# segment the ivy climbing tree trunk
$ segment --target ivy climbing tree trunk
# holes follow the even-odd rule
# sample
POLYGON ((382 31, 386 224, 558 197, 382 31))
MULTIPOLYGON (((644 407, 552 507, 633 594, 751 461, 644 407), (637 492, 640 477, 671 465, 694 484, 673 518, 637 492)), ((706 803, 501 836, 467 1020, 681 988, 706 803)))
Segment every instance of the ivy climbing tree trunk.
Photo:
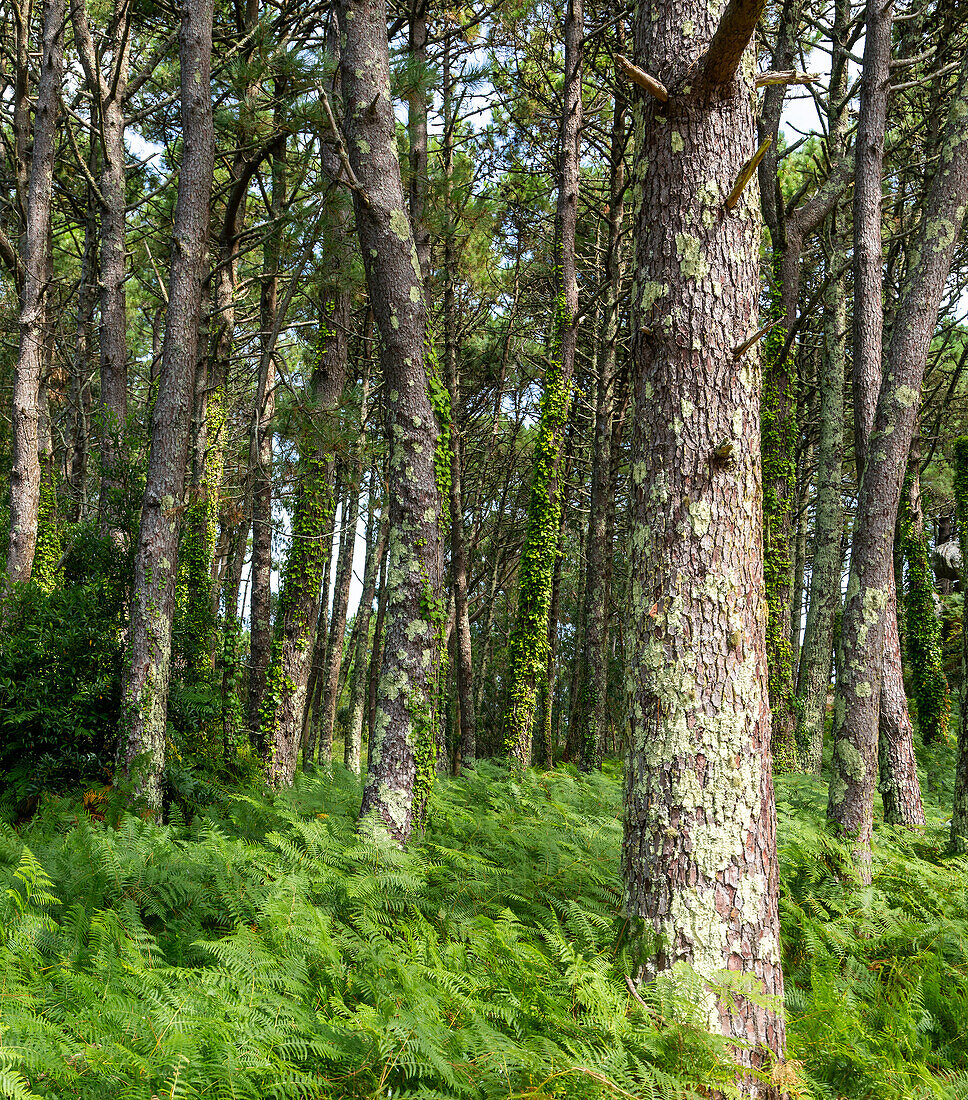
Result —
POLYGON ((579 149, 582 124, 581 86, 584 42, 584 0, 565 0, 564 27, 564 74, 555 233, 557 242, 556 271, 556 312, 553 323, 551 361, 546 372, 534 458, 527 530, 519 565, 518 607, 511 643, 509 707, 505 735, 505 749, 510 760, 519 770, 527 767, 531 759, 534 720, 541 678, 546 674, 549 653, 548 626, 553 575, 558 550, 560 505, 557 476, 570 400, 577 335, 578 290, 575 251, 579 179, 579 149))
POLYGON ((639 0, 634 77, 662 82, 663 92, 639 102, 633 165, 638 203, 633 329, 636 410, 632 457, 632 584, 628 686, 631 728, 627 766, 623 869, 627 911, 643 919, 658 938, 646 977, 689 963, 699 975, 710 1029, 737 1040, 738 1085, 743 1095, 776 1098, 782 1090, 769 1082, 784 1052, 783 985, 778 940, 778 881, 766 658, 760 474, 759 369, 757 348, 760 220, 755 189, 740 189, 741 173, 754 152, 753 51, 747 49, 763 7, 758 1, 730 0, 718 21, 719 7, 700 0, 639 0), (721 992, 724 969, 746 975, 760 995, 753 998, 721 992), (767 1070, 767 1082, 753 1081, 741 1067, 767 1070))
MULTIPOLYGON (((267 770, 270 785, 291 785, 295 774, 305 717, 315 628, 319 613, 322 576, 331 551, 334 500, 333 487, 335 462, 331 447, 331 423, 346 385, 351 295, 338 274, 349 266, 348 210, 341 205, 333 213, 336 278, 324 294, 321 350, 310 380, 309 422, 304 429, 296 477, 296 498, 292 520, 291 540, 285 565, 261 722, 264 740, 268 747, 267 770)), ((341 171, 336 151, 324 146, 323 166, 330 178, 338 179, 341 171)))
POLYGON ((891 608, 894 532, 907 458, 915 426, 924 371, 945 284, 960 233, 968 191, 968 81, 964 70, 952 97, 939 156, 899 299, 886 356, 874 423, 864 459, 851 554, 851 569, 841 633, 841 655, 834 723, 834 747, 827 814, 836 828, 853 842, 857 871, 862 881, 870 881, 870 852, 883 658, 891 608))
POLYGON ((276 138, 272 154, 272 178, 269 216, 272 223, 263 246, 263 272, 260 290, 260 352, 258 381, 250 440, 251 516, 252 545, 250 596, 250 659, 248 705, 249 726, 261 751, 267 754, 269 746, 265 743, 262 716, 272 644, 271 604, 273 423, 275 408, 275 356, 274 341, 278 304, 278 271, 281 254, 281 217, 287 189, 285 135, 276 138))
POLYGON ((121 734, 120 769, 123 777, 136 779, 138 793, 149 812, 157 816, 161 808, 168 689, 178 553, 178 538, 188 456, 191 413, 208 232, 209 206, 214 164, 214 135, 210 75, 213 11, 212 0, 185 0, 180 31, 181 116, 184 139, 174 223, 166 321, 157 399, 152 412, 150 453, 135 564, 128 662, 123 684, 128 728, 121 734))
POLYGON ((426 361, 426 314, 420 265, 405 202, 396 145, 395 119, 391 97, 386 5, 384 0, 337 0, 348 158, 353 172, 356 221, 374 315, 380 334, 390 455, 386 485, 389 510, 386 635, 376 706, 371 760, 360 815, 361 827, 403 846, 408 840, 422 796, 420 786, 431 783, 434 770, 434 708, 437 700, 441 639, 446 612, 442 605, 441 503, 435 468, 438 429, 426 361))
MULTIPOLYGON (((20 342, 14 377, 11 434, 10 522, 7 561, 7 583, 30 580, 37 546, 41 473, 38 452, 38 420, 47 323, 49 257, 51 242, 53 168, 57 138, 58 108, 63 69, 64 0, 46 0, 43 7, 41 53, 27 186, 21 193, 27 192, 22 253, 23 284, 19 320, 20 342)), ((30 12, 25 9, 22 33, 25 43, 30 12)))

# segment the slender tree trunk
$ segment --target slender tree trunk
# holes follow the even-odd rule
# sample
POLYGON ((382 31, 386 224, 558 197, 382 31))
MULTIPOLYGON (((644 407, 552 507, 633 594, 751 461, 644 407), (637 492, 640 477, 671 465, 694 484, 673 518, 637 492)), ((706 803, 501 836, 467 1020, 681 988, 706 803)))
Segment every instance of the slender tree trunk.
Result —
POLYGON ((473 659, 468 599, 468 572, 462 477, 463 449, 458 423, 461 402, 456 329, 456 221, 452 188, 455 125, 451 63, 451 38, 447 37, 444 46, 443 85, 444 125, 443 136, 443 152, 446 193, 446 213, 444 243, 444 289, 443 312, 445 373, 450 394, 451 416, 451 468, 450 501, 451 572, 455 611, 454 661, 457 696, 458 738, 455 770, 459 773, 462 766, 477 755, 476 717, 473 689, 473 659))
POLYGON ((900 494, 915 423, 928 351, 937 322, 942 295, 960 233, 964 204, 968 198, 968 125, 968 81, 963 71, 952 99, 942 139, 940 162, 931 184, 900 297, 885 361, 873 430, 864 460, 851 555, 851 569, 841 633, 842 658, 835 711, 834 746, 828 815, 839 831, 853 841, 857 871, 862 881, 869 881, 873 794, 877 773, 877 747, 883 656, 890 637, 888 622, 891 613, 892 547, 900 494))
POLYGON ((262 710, 266 689, 272 642, 271 612, 273 423, 275 408, 275 382, 274 333, 277 316, 278 278, 281 250, 279 219, 282 213, 287 188, 286 175, 286 139, 280 136, 272 153, 272 189, 269 214, 275 223, 268 233, 263 246, 264 260, 260 296, 260 356, 259 377, 251 435, 252 531, 252 553, 250 603, 250 660, 248 714, 250 728, 262 753, 268 753, 262 726, 262 710))
POLYGON ((557 294, 552 346, 552 361, 546 372, 536 446, 526 542, 520 559, 518 607, 511 646, 510 699, 504 747, 514 766, 521 770, 530 764, 534 721, 540 680, 548 665, 548 621, 561 506, 557 475, 571 393, 577 335, 578 294, 575 243, 578 201, 580 136, 583 122, 581 88, 583 64, 584 26, 583 0, 565 0, 564 29, 565 47, 563 99, 555 234, 557 241, 557 294))
POLYGON ((625 102, 621 89, 617 89, 613 113, 611 139, 607 271, 609 295, 602 336, 604 352, 597 396, 586 556, 585 621, 577 694, 582 697, 577 713, 581 720, 576 739, 580 747, 580 764, 585 769, 601 767, 604 734, 608 721, 607 697, 608 693, 607 627, 612 550, 608 527, 609 500, 614 488, 611 481, 613 430, 617 376, 617 348, 623 272, 621 250, 621 237, 624 212, 625 102))
POLYGON ((321 762, 331 763, 339 693, 340 675, 344 657, 346 624, 358 519, 361 471, 358 466, 352 477, 346 506, 341 517, 343 528, 336 577, 327 648, 327 659, 323 680, 322 703, 320 710, 319 756, 321 762))
POLYGON ((385 521, 377 521, 374 503, 374 487, 371 483, 370 498, 370 513, 367 532, 367 550, 360 603, 357 612, 352 672, 350 682, 350 711, 347 734, 344 749, 344 764, 351 771, 359 773, 361 768, 362 736, 368 679, 368 663, 366 658, 369 651, 370 628, 377 577, 382 566, 388 531, 385 521), (374 526, 378 526, 378 532, 374 532, 374 526))
MULTIPOLYGON (((271 748, 268 763, 270 784, 291 784, 294 778, 305 716, 315 624, 318 620, 322 578, 331 550, 334 507, 333 486, 334 460, 317 428, 303 440, 297 475, 296 500, 292 523, 292 540, 286 562, 269 677, 270 704, 264 708, 263 737, 271 748)), ((350 303, 346 288, 337 284, 328 295, 323 350, 310 385, 314 416, 331 419, 343 393, 346 378, 350 303)), ((344 213, 340 210, 338 235, 346 243, 347 222, 344 213)))
POLYGON ((7 562, 7 583, 30 580, 37 543, 41 472, 38 455, 38 421, 47 319, 47 302, 51 232, 53 172, 63 65, 64 0, 45 0, 42 19, 43 39, 29 167, 23 245, 24 280, 19 322, 20 342, 13 387, 12 434, 12 462, 10 492, 10 529, 7 562))
POLYGON ((378 693, 372 757, 361 808, 361 825, 402 845, 408 840, 422 796, 420 788, 432 782, 435 719, 442 633, 447 613, 442 598, 442 566, 439 521, 441 505, 434 464, 439 427, 428 391, 426 314, 420 264, 405 204, 396 147, 395 120, 391 96, 385 0, 338 0, 337 9, 342 48, 341 65, 350 163, 358 184, 354 192, 356 220, 375 320, 380 332, 390 454, 387 484, 389 515, 387 634, 378 693))
POLYGON ((94 314, 97 278, 96 252, 97 248, 97 227, 94 196, 88 187, 88 203, 84 244, 79 278, 77 323, 72 381, 73 428, 67 478, 71 497, 69 518, 74 522, 86 519, 88 512, 87 486, 90 451, 92 358, 94 353, 94 314))
MULTIPOLYGON (((968 618, 962 618, 962 669, 961 710, 957 743, 957 755, 950 836, 950 843, 954 852, 960 855, 968 854, 968 670, 968 618)), ((968 436, 961 436, 954 443, 954 491, 957 520, 957 530, 961 553, 961 588, 963 592, 968 591, 968 436)))
MULTIPOLYGON (((755 186, 736 194, 737 177, 755 149, 750 42, 763 4, 730 0, 717 27, 712 9, 693 0, 657 5, 640 0, 635 60, 668 89, 668 103, 645 99, 634 158, 641 199, 636 242, 637 296, 633 321, 636 405, 632 460, 633 499, 629 749, 623 862, 627 912, 643 918, 659 940, 644 970, 647 977, 686 961, 703 977, 710 1029, 736 1040, 739 1066, 768 1069, 784 1055, 774 796, 771 769, 761 514, 758 348, 748 342, 758 326, 760 220, 755 186), (723 969, 743 973, 768 1000, 716 993, 723 969)), ((737 1084, 744 1095, 776 1100, 781 1090, 741 1073, 737 1084)))
MULTIPOLYGON (((377 613, 368 674, 367 693, 367 767, 372 766, 377 712, 377 695, 385 636, 385 621, 389 593, 387 583, 387 556, 385 552, 380 565, 378 590, 377 613)), ((389 543, 389 523, 385 520, 387 527, 387 540, 389 543)))
POLYGON ((167 313, 158 394, 152 413, 151 445, 135 564, 128 665, 123 686, 128 727, 122 735, 119 767, 124 778, 134 778, 145 806, 155 817, 160 813, 165 752, 165 733, 178 551, 178 533, 187 466, 192 402, 208 230, 209 206, 214 160, 214 138, 210 71, 213 11, 212 0, 185 0, 180 33, 181 115, 184 142, 175 215, 167 313))
MULTIPOLYGON (((842 477, 844 393, 847 330, 846 281, 842 274, 830 280, 824 292, 824 342, 819 383, 819 435, 817 445, 817 490, 808 611, 799 666, 798 691, 801 707, 800 743, 804 770, 820 775, 822 760, 824 728, 833 658, 834 625, 841 606, 841 587, 843 530, 842 477)), ((841 219, 835 214, 828 232, 828 266, 833 270, 841 270, 846 252, 841 219)))

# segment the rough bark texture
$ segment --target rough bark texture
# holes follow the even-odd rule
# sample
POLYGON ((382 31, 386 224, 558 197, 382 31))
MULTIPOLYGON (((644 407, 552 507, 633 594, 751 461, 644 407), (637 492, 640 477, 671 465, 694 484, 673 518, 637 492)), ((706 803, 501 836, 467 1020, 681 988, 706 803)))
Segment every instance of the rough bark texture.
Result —
POLYGON ((554 319, 552 361, 546 373, 536 445, 526 539, 519 566, 518 610, 511 644, 510 698, 504 746, 514 766, 524 768, 530 764, 535 714, 540 682, 548 667, 548 623, 554 567, 558 549, 560 502, 557 474, 569 406, 577 336, 578 289, 575 250, 579 179, 579 144, 582 125, 581 81, 582 77, 584 21, 583 0, 565 0, 563 99, 556 220, 557 258, 556 315, 554 319))
POLYGON ((353 191, 357 225, 374 315, 380 332, 390 453, 387 480, 390 531, 388 548, 386 634, 375 716, 372 756, 361 808, 361 826, 405 845, 414 823, 415 786, 431 782, 433 771, 433 734, 442 631, 447 611, 442 607, 441 506, 434 466, 438 427, 428 392, 425 307, 420 266, 405 203, 396 146, 395 121, 391 96, 385 0, 338 0, 337 11, 341 41, 341 63, 349 160, 360 187, 353 191))
POLYGON ((58 106, 63 68, 64 0, 45 0, 42 20, 43 40, 33 128, 33 142, 26 193, 25 230, 22 249, 24 277, 19 323, 20 345, 14 377, 11 439, 12 461, 10 493, 10 530, 7 563, 7 583, 30 580, 37 543, 41 472, 38 456, 38 417, 46 332, 53 170, 57 134, 58 106))
POLYGON ((866 452, 858 502, 841 639, 841 665, 834 719, 834 748, 828 815, 840 832, 853 840, 858 874, 869 882, 873 795, 876 776, 881 671, 890 615, 893 537, 907 457, 916 422, 927 353, 935 330, 943 290, 960 232, 968 190, 968 126, 968 83, 963 72, 950 106, 937 168, 927 197, 923 218, 915 239, 888 346, 874 424, 866 452))
POLYGON ((207 237, 214 154, 214 136, 210 79, 213 9, 211 0, 185 0, 180 31, 181 121, 185 137, 174 222, 168 305, 157 399, 152 412, 151 445, 135 564, 128 665, 123 683, 128 725, 122 736, 120 759, 121 773, 131 779, 133 763, 140 757, 143 765, 136 776, 138 793, 146 808, 156 816, 160 810, 165 752, 165 732, 177 566, 179 524, 184 494, 207 237))
MULTIPOLYGON (((641 103, 635 144, 635 190, 639 199, 634 329, 636 417, 633 441, 632 636, 628 675, 631 723, 623 859, 627 910, 644 918, 660 939, 650 972, 657 975, 680 963, 690 964, 703 980, 702 1000, 711 1029, 744 1042, 735 1055, 741 1065, 768 1068, 784 1054, 774 799, 771 771, 760 495, 759 367, 756 345, 739 358, 734 351, 757 330, 759 219, 755 186, 745 191, 732 213, 724 202, 755 146, 751 50, 738 71, 715 83, 696 82, 704 47, 713 37, 716 13, 699 0, 641 1, 638 12, 635 61, 669 88, 669 104, 641 103), (719 994, 722 970, 748 975, 769 999, 765 1003, 719 994)), ((739 1077, 746 1095, 776 1097, 780 1090, 739 1077)), ((759 11, 742 11, 747 43, 759 11)), ((737 6, 728 7, 724 20, 737 17, 737 6)), ((719 62, 704 71, 723 72, 719 62)))

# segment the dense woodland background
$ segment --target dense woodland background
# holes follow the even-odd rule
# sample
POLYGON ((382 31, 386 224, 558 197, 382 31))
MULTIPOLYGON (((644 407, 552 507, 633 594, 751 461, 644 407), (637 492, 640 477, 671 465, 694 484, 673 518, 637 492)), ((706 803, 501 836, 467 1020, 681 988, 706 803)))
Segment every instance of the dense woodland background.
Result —
POLYGON ((433 1097, 524 1100, 694 1096, 904 1098, 968 1096, 968 713, 963 705, 968 537, 968 267, 960 234, 968 197, 968 28, 955 2, 771 0, 441 4, 295 0, 9 0, 0 13, 0 342, 2 531, 7 560, 0 627, 0 1089, 11 1097, 433 1097))

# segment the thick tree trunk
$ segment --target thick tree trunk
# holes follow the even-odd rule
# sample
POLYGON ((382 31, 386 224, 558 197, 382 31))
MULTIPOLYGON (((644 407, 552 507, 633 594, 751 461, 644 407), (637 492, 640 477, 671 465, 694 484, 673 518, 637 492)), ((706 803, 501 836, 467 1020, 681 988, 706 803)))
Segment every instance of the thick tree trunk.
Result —
POLYGON ((874 426, 864 460, 851 557, 851 569, 841 635, 842 658, 835 711, 834 754, 827 814, 841 833, 853 841, 858 875, 869 882, 873 795, 877 772, 877 745, 883 657, 889 634, 893 538, 901 489, 916 418, 927 355, 936 325, 942 294, 960 232, 964 204, 968 198, 968 125, 968 81, 963 71, 952 99, 942 141, 940 160, 930 188, 897 309, 885 361, 874 426))
POLYGON ((7 562, 7 583, 30 580, 37 546, 41 472, 38 455, 38 418, 47 322, 47 291, 50 263, 53 172, 63 65, 64 0, 46 0, 43 9, 43 37, 26 196, 25 227, 22 250, 24 279, 19 321, 20 343, 14 378, 11 439, 10 528, 7 562))
POLYGON ((120 769, 125 778, 134 778, 139 796, 153 816, 160 812, 165 751, 165 733, 178 551, 178 533, 185 486, 198 339, 214 158, 214 139, 210 71, 213 11, 212 0, 185 0, 180 33, 181 113, 184 142, 175 214, 167 312, 158 394, 152 413, 151 444, 135 567, 128 663, 124 686, 128 730, 122 734, 120 769))
POLYGON ((514 766, 523 770, 530 762, 539 683, 548 666, 548 622, 554 564, 558 549, 559 516, 561 508, 557 475, 571 393, 577 335, 578 290, 575 245, 578 200, 580 138, 583 121, 581 87, 583 66, 584 26, 583 0, 565 0, 564 27, 564 77, 555 232, 558 252, 556 259, 556 303, 550 363, 545 378, 535 455, 526 539, 519 566, 518 606, 511 646, 509 708, 505 736, 505 749, 514 766))
POLYGON ((387 481, 389 516, 387 632, 377 701, 372 757, 361 808, 361 827, 405 845, 414 822, 415 787, 431 782, 441 641, 446 612, 442 602, 441 503, 433 466, 439 429, 428 392, 426 317, 420 264, 405 204, 396 147, 395 119, 391 97, 385 0, 338 0, 337 9, 342 48, 341 65, 350 162, 358 185, 354 190, 356 220, 374 315, 380 332, 390 453, 387 481))
MULTIPOLYGON (((705 981, 704 1004, 711 1029, 740 1042, 735 1055, 740 1066, 767 1069, 784 1055, 774 796, 771 769, 761 517, 758 349, 748 342, 758 327, 760 221, 755 187, 735 194, 737 177, 755 149, 750 40, 763 5, 730 0, 717 29, 713 12, 700 0, 640 1, 635 61, 668 88, 668 103, 645 100, 635 157, 641 199, 637 236, 634 338, 636 410, 632 460, 633 497, 629 747, 623 864, 628 912, 643 918, 659 939, 645 972, 654 975, 685 961, 705 981), (723 969, 745 974, 769 1000, 718 993, 723 969)), ((745 1096, 776 1098, 781 1090, 741 1073, 738 1083, 745 1096)))

